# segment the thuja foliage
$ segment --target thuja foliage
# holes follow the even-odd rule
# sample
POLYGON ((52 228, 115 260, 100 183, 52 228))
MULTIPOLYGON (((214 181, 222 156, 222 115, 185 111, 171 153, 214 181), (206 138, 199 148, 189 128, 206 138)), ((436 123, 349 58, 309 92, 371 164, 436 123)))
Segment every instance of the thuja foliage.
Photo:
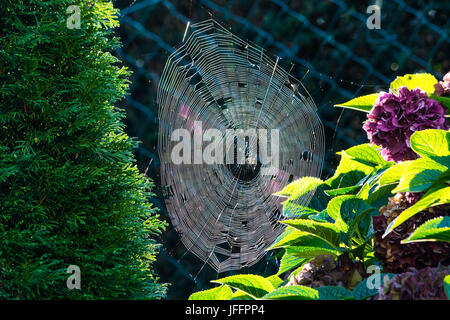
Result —
POLYGON ((324 181, 313 177, 304 177, 289 184, 275 195, 287 198, 283 203, 283 219, 279 222, 286 225, 285 231, 268 250, 278 250, 281 258, 278 273, 267 278, 257 275, 236 275, 212 281, 218 287, 192 294, 190 300, 215 299, 297 299, 304 300, 357 299, 423 299, 448 298, 450 231, 450 132, 444 116, 450 106, 450 98, 436 95, 433 88, 440 89, 432 75, 418 74, 398 78, 391 83, 390 96, 383 93, 360 97, 338 106, 369 112, 370 135, 380 135, 387 144, 377 145, 372 141, 340 152, 341 160, 333 176, 324 181), (397 146, 409 152, 408 158, 397 162, 397 146), (380 225, 380 220, 389 222, 380 235, 374 228, 376 221, 380 225), (405 90, 415 90, 412 98, 398 99, 405 90), (313 197, 307 206, 300 205, 300 199, 306 196, 313 197), (398 135, 414 127, 415 132, 405 136, 398 135), (383 112, 390 116, 379 117, 383 112), (427 267, 418 271, 415 267, 427 267), (399 274, 388 272, 395 269, 399 274), (428 121, 431 116, 437 121, 428 121), (377 268, 378 272, 371 275, 377 268))
POLYGON ((164 228, 149 200, 152 182, 137 171, 132 152, 138 143, 124 134, 124 112, 114 106, 115 102, 124 97, 128 86, 128 72, 110 52, 121 43, 112 35, 112 28, 118 25, 118 14, 110 1, 52 0, 1 0, 0 6, 0 298, 23 299, 159 298, 164 295, 165 285, 159 284, 151 268, 158 245, 152 238, 164 228), (67 268, 73 264, 80 268, 81 289, 69 289, 67 268), (68 28, 67 20, 70 15, 66 11, 73 4, 80 9, 80 28, 68 28))

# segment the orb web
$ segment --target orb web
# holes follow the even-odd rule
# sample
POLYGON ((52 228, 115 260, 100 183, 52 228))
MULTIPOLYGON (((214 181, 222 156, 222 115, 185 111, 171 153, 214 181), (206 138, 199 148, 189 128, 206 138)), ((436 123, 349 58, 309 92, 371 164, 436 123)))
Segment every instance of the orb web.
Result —
MULTIPOLYGON (((324 140, 323 127, 317 114, 315 104, 300 82, 279 66, 279 58, 273 59, 266 55, 261 47, 239 38, 213 19, 189 26, 189 32, 180 47, 169 56, 160 80, 157 97, 160 119, 158 149, 161 162, 161 179, 167 209, 172 222, 186 248, 218 272, 236 270, 253 265, 265 255, 265 250, 285 229, 279 222, 282 217, 282 199, 272 195, 290 182, 304 176, 320 176, 324 153, 324 140), (239 147, 245 146, 245 155, 257 155, 252 159, 237 163, 225 161, 213 163, 197 162, 174 164, 172 153, 174 146, 181 141, 172 138, 176 129, 187 130, 192 136, 189 153, 191 159, 199 147, 195 140, 195 123, 201 123, 201 134, 210 129, 217 129, 224 135, 214 142, 223 142, 223 159, 229 154, 237 155, 239 147), (255 129, 274 130, 278 132, 277 148, 270 145, 275 136, 267 140, 267 147, 278 160, 278 167, 260 161, 261 141, 258 135, 243 137, 244 145, 235 142, 238 129, 246 130, 255 129), (225 143, 231 132, 233 136, 229 145, 225 143)), ((298 205, 305 205, 310 201, 311 193, 298 199, 298 205)))

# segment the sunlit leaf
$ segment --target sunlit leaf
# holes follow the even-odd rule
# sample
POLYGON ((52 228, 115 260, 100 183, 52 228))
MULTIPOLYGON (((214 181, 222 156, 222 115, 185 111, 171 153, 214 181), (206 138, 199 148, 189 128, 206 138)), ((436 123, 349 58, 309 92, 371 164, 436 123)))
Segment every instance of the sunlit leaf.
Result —
POLYGON ((190 295, 189 300, 230 300, 232 297, 233 293, 231 289, 227 286, 221 285, 221 286, 207 290, 197 292, 190 295))
POLYGON ((443 241, 450 242, 450 216, 446 216, 442 217, 438 217, 427 221, 421 225, 406 239, 401 242, 403 243, 417 242, 428 241, 443 241))
POLYGON ((424 130, 415 132, 410 138, 411 148, 417 153, 422 156, 433 160, 438 163, 450 168, 450 152, 449 148, 450 140, 450 132, 442 130, 434 129, 424 130))
POLYGON ((389 224, 383 236, 384 237, 390 233, 394 229, 416 214, 422 211, 427 208, 443 204, 450 203, 450 186, 442 187, 438 186, 429 190, 421 199, 412 206, 407 209, 401 213, 398 217, 389 224))
POLYGON ((433 75, 426 73, 418 73, 416 74, 407 74, 403 76, 399 76, 390 84, 390 88, 396 90, 402 86, 406 86, 410 90, 414 89, 419 88, 428 93, 433 93, 435 89, 434 86, 438 81, 433 75))
POLYGON ((229 286, 235 289, 240 290, 246 294, 254 298, 259 298, 270 292, 274 290, 274 288, 270 281, 261 276, 255 275, 235 275, 227 277, 221 279, 210 281, 214 283, 218 283, 229 286))
POLYGON ((289 255, 285 253, 281 259, 278 274, 282 274, 283 273, 294 269, 300 266, 301 266, 309 260, 307 259, 301 258, 289 255))
POLYGON ((409 162, 405 170, 401 176, 399 183, 396 188, 392 190, 392 193, 405 192, 421 192, 427 190, 433 183, 437 179, 441 176, 441 174, 448 169, 444 166, 439 164, 434 161, 427 158, 419 158, 419 159, 409 162))
POLYGON ((335 247, 339 246, 339 229, 334 224, 326 222, 319 222, 311 220, 303 219, 297 219, 293 220, 284 220, 280 222, 296 229, 302 232, 310 233, 326 241, 330 244, 335 247))
POLYGON ((313 190, 320 185, 323 184, 323 180, 313 177, 303 177, 299 179, 292 182, 283 188, 281 191, 274 193, 274 195, 289 197, 290 200, 294 200, 307 193, 313 190))
POLYGON ((262 299, 281 300, 316 300, 319 298, 319 294, 317 290, 309 287, 303 286, 286 286, 277 289, 265 295, 262 299))
POLYGON ((273 275, 265 278, 272 284, 274 288, 278 288, 284 281, 277 275, 273 275))
POLYGON ((369 112, 372 108, 374 103, 378 96, 378 92, 374 94, 370 94, 358 97, 344 103, 335 105, 335 107, 339 107, 357 110, 358 111, 369 112))

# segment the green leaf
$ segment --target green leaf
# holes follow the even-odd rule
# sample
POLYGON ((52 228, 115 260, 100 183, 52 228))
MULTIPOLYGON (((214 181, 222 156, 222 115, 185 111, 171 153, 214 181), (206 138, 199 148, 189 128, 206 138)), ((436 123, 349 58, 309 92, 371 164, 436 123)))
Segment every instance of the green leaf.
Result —
POLYGON ((320 185, 324 183, 322 180, 314 177, 303 177, 299 179, 292 182, 286 186, 280 191, 273 194, 279 196, 288 197, 290 201, 297 199, 318 187, 320 185))
POLYGON ((413 134, 410 139, 412 148, 415 152, 424 157, 440 156, 444 156, 449 154, 448 141, 448 132, 443 130, 437 129, 428 129, 426 130, 418 131, 413 134))
POLYGON ((443 204, 450 203, 450 187, 448 186, 446 187, 438 186, 431 189, 417 202, 415 204, 404 211, 394 220, 389 224, 383 236, 384 237, 390 233, 394 229, 413 216, 427 208, 443 204))
POLYGON ((409 162, 403 174, 400 179, 398 186, 392 190, 392 193, 405 192, 422 192, 428 189, 432 185, 434 181, 440 177, 442 173, 448 169, 446 167, 439 164, 432 160, 425 158, 419 158, 419 159, 409 162))
MULTIPOLYGON (((371 207, 368 209, 361 212, 352 222, 349 227, 349 231, 347 233, 346 238, 351 239, 355 232, 359 231, 358 236, 359 240, 368 240, 367 238, 370 232, 370 228, 372 224, 372 215, 378 215, 378 211, 371 207)), ((349 240, 349 246, 351 243, 349 240)))
MULTIPOLYGON (((359 257, 362 261, 363 260, 367 252, 367 248, 371 246, 368 243, 370 239, 371 238, 367 239, 361 244, 355 247, 351 250, 348 251, 355 257, 359 257)), ((371 250, 371 249, 372 248, 368 249, 371 250)))
POLYGON ((319 222, 311 220, 301 219, 297 219, 295 220, 284 220, 280 222, 296 229, 300 231, 309 233, 314 235, 326 241, 334 247, 339 247, 339 230, 334 224, 326 222, 319 222))
POLYGON ((231 289, 227 286, 221 285, 221 286, 207 290, 201 291, 194 293, 190 296, 188 300, 230 300, 232 297, 233 293, 231 289))
POLYGON ((299 231, 293 228, 288 227, 276 240, 267 250, 271 250, 281 248, 301 242, 301 237, 309 235, 307 234, 309 233, 299 231))
POLYGON ((313 258, 320 254, 329 254, 336 255, 338 254, 338 250, 334 248, 327 242, 315 236, 309 234, 299 238, 299 241, 294 245, 288 246, 286 249, 286 254, 293 256, 302 258, 307 259, 313 258))
POLYGON ((450 216, 446 216, 442 217, 438 217, 427 221, 421 225, 406 239, 400 243, 407 243, 423 241, 443 241, 450 242, 450 216))
POLYGON ((379 147, 375 145, 371 145, 367 143, 368 144, 363 144, 355 146, 345 150, 345 153, 353 159, 360 161, 364 163, 369 163, 372 165, 385 165, 389 163, 393 166, 394 162, 388 162, 382 158, 378 149, 379 147))
POLYGON ((358 198, 353 195, 343 195, 345 196, 334 197, 329 203, 327 209, 328 214, 335 220, 337 225, 342 232, 348 232, 352 224, 358 216, 364 214, 374 209, 363 200, 358 198))
POLYGON ((231 300, 255 300, 254 298, 248 295, 240 290, 236 290, 233 294, 231 300))
POLYGON ((448 170, 443 173, 442 173, 440 177, 433 182, 433 184, 430 189, 441 186, 446 185, 450 185, 450 170, 448 170))
POLYGON ((399 76, 390 84, 390 88, 396 91, 402 86, 406 86, 410 90, 414 89, 419 88, 423 90, 427 93, 433 93, 435 89, 434 86, 438 81, 433 75, 426 73, 420 73, 416 74, 407 74, 403 76, 399 76))
POLYGON ((434 95, 436 94, 432 94, 428 96, 430 97, 430 98, 435 100, 440 103, 440 104, 448 109, 446 117, 448 117, 450 112, 450 99, 449 97, 445 97, 434 95))
MULTIPOLYGON (((394 187, 395 186, 391 186, 387 185, 389 186, 384 186, 380 188, 375 189, 369 196, 365 201, 369 204, 374 208, 379 208, 387 204, 389 200, 392 196, 391 192, 394 187)), ((362 219, 362 223, 367 221, 368 219, 372 220, 372 216, 377 215, 378 215, 378 210, 373 210, 375 211, 369 212, 370 216, 366 216, 366 217, 362 219)), ((366 230, 367 232, 367 227, 366 230)))
POLYGON ((287 218, 305 218, 310 216, 311 215, 319 213, 319 211, 313 209, 308 207, 304 206, 298 204, 293 201, 287 201, 283 202, 283 216, 287 218))
POLYGON ((318 255, 324 255, 331 254, 335 256, 337 256, 339 252, 337 250, 333 249, 329 249, 325 247, 315 246, 289 246, 291 247, 287 247, 286 252, 287 254, 303 258, 313 258, 317 256, 318 255))
POLYGON ((278 288, 284 281, 277 275, 273 275, 265 278, 272 284, 274 288, 278 288))
POLYGON ((312 193, 313 194, 312 198, 309 199, 308 207, 312 209, 316 210, 319 212, 325 209, 330 197, 326 195, 325 191, 330 189, 330 186, 324 183, 316 188, 312 193))
MULTIPOLYGON (((362 281, 353 289, 352 293, 356 300, 364 300, 378 294, 378 289, 374 288, 369 290, 368 281, 372 281, 371 277, 368 277, 362 281)), ((389 279, 392 279, 395 275, 396 274, 388 273, 380 273, 379 275, 381 284, 382 284, 386 275, 389 279)))
POLYGON ((403 175, 407 170, 408 166, 414 161, 413 160, 411 160, 407 161, 401 162, 387 169, 382 175, 379 182, 380 186, 383 186, 393 184, 397 184, 400 180, 403 175))
POLYGON ((411 148, 417 153, 421 156, 431 159, 449 168, 450 168, 450 152, 449 148, 450 140, 450 132, 442 130, 436 129, 426 129, 428 130, 419 131, 415 132, 410 138, 411 148))
POLYGON ((334 223, 334 221, 328 214, 326 210, 322 210, 321 212, 315 215, 312 215, 308 217, 310 219, 314 221, 321 222, 327 222, 334 223))
POLYGON ((328 196, 332 196, 332 197, 340 195, 353 194, 357 190, 361 188, 361 186, 355 185, 357 186, 353 186, 335 189, 324 191, 328 196))
POLYGON ((375 212, 373 207, 369 205, 366 201, 351 195, 341 196, 332 199, 328 204, 327 211, 332 218, 335 219, 335 223, 342 232, 341 235, 341 241, 346 245, 350 247, 353 245, 353 241, 359 243, 365 240, 366 236, 371 224, 371 219, 366 219, 368 214, 375 212), (357 237, 353 237, 356 231, 357 237))
POLYGON ((354 299, 354 295, 353 292, 347 289, 340 286, 325 286, 317 288, 319 295, 319 300, 343 300, 354 299))
POLYGON ((286 248, 288 249, 294 247, 302 247, 300 246, 309 247, 314 247, 327 249, 331 250, 335 250, 335 248, 326 241, 314 235, 305 232, 305 234, 300 236, 295 242, 295 245, 291 245, 286 248))
POLYGON ((319 298, 319 294, 317 290, 309 287, 303 286, 287 286, 279 288, 269 293, 262 297, 263 299, 280 300, 316 300, 319 298))
POLYGON ((285 253, 281 259, 278 274, 279 275, 283 273, 294 269, 300 266, 301 266, 309 260, 289 255, 285 253))
POLYGON ((374 103, 378 96, 378 92, 374 94, 370 94, 358 97, 344 103, 335 105, 335 107, 340 107, 357 110, 359 111, 368 112, 372 109, 374 103))
POLYGON ((366 163, 361 162, 347 154, 345 151, 340 152, 341 160, 339 165, 336 170, 334 176, 324 182, 334 189, 355 186, 363 179, 369 175, 376 170, 375 166, 368 162, 366 163))
POLYGON ((246 294, 254 298, 259 298, 270 292, 274 290, 273 285, 268 280, 263 277, 256 275, 235 275, 227 277, 220 279, 211 281, 211 282, 229 286, 237 290, 240 290, 246 294))
POLYGON ((444 279, 444 287, 447 297, 448 300, 450 300, 450 275, 447 275, 444 279))
POLYGON ((363 186, 357 194, 358 198, 360 198, 366 200, 380 185, 380 181, 384 173, 389 169, 390 169, 389 164, 385 165, 378 168, 365 178, 361 180, 358 184, 363 186))

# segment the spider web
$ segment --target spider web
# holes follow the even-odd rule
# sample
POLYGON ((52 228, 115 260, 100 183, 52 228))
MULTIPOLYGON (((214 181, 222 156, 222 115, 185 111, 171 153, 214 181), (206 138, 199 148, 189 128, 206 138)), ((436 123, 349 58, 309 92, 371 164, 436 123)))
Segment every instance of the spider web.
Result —
MULTIPOLYGON (((186 248, 219 273, 248 267, 256 263, 265 255, 265 251, 283 231, 281 199, 272 195, 290 182, 304 176, 320 176, 325 150, 323 128, 316 112, 316 107, 309 94, 300 82, 279 66, 280 58, 272 59, 266 55, 261 47, 237 37, 215 20, 210 20, 187 26, 182 45, 169 56, 159 83, 157 98, 160 119, 158 149, 161 162, 160 174, 167 209, 172 222, 186 248), (170 139, 175 129, 186 129, 192 133, 195 121, 201 121, 203 132, 208 129, 217 129, 224 133, 224 141, 227 137, 227 129, 275 129, 279 131, 279 165, 272 175, 261 174, 264 165, 246 164, 173 164, 170 154, 175 143, 170 139)), ((296 202, 300 205, 307 205, 312 195, 308 193, 296 202)), ((255 138, 249 138, 247 147, 257 148, 255 138)), ((194 154, 195 142, 190 145, 194 154)), ((225 149, 225 155, 233 150, 225 149)))

